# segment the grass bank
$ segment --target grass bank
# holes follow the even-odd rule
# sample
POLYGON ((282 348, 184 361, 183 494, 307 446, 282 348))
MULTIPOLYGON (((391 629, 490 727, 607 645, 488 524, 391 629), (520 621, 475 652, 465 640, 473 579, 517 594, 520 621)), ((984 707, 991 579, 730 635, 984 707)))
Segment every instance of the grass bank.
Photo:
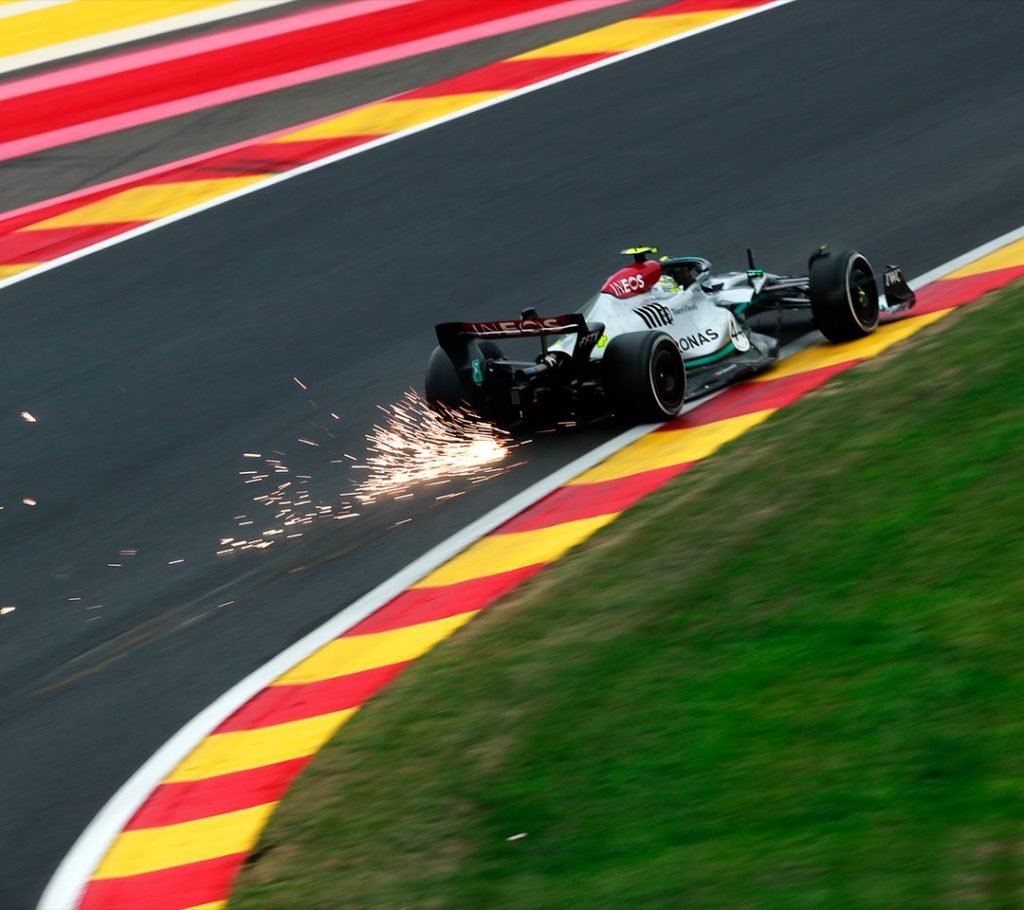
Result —
POLYGON ((948 318, 892 355, 850 371, 682 476, 418 662, 360 713, 313 762, 265 831, 260 859, 243 871, 231 910, 425 908, 1000 908, 1020 906, 1024 889, 1024 516, 1024 287, 997 299, 948 318))

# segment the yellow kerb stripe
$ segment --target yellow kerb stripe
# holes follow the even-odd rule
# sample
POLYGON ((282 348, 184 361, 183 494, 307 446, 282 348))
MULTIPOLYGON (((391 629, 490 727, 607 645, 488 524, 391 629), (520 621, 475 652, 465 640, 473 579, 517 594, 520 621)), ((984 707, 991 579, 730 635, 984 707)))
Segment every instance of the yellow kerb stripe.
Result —
POLYGON ((570 484, 596 483, 620 478, 651 470, 698 460, 707 457, 727 442, 767 419, 775 411, 765 410, 700 426, 655 432, 641 438, 603 463, 577 477, 570 484))
POLYGON ((158 828, 123 831, 115 841, 94 874, 93 879, 102 879, 137 875, 248 851, 256 841, 276 803, 269 803, 265 805, 158 828))
POLYGON ((214 734, 206 738, 166 779, 168 783, 201 780, 229 773, 261 767, 278 762, 312 755, 333 735, 336 730, 359 709, 351 708, 340 711, 304 719, 251 730, 214 734))
POLYGON ((1006 246, 944 277, 951 279, 971 276, 989 271, 1014 267, 1024 265, 1024 238, 1006 246))
POLYGON ((680 14, 676 15, 642 17, 618 22, 520 55, 511 59, 525 59, 560 56, 624 52, 737 15, 743 9, 731 9, 680 14))
POLYGON ((449 585, 480 577, 553 561, 616 518, 617 512, 601 516, 567 522, 549 528, 508 534, 496 534, 485 537, 416 584, 415 588, 449 585))
POLYGON ((881 326, 871 335, 853 342, 832 345, 824 342, 793 355, 771 370, 751 381, 764 382, 858 359, 868 359, 878 355, 891 346, 944 317, 953 310, 947 309, 881 326))
POLYGON ((8 19, 0 30, 0 57, 21 53, 69 41, 222 5, 229 0, 76 0, 78 1, 44 8, 8 19))
POLYGON ((200 905, 194 905, 184 910, 224 910, 227 906, 227 900, 222 901, 217 901, 200 905))
POLYGON ((27 226, 21 230, 30 230, 122 222, 148 222, 180 212, 205 202, 266 179, 270 175, 258 175, 250 177, 192 181, 136 187, 43 221, 27 226))
POLYGON ((287 142, 352 136, 389 134, 425 123, 507 93, 503 92, 480 92, 441 96, 432 98, 387 101, 345 113, 339 116, 276 138, 272 142, 287 142))
POLYGON ((310 683, 361 671, 413 660, 423 654, 470 620, 478 611, 469 611, 446 618, 377 633, 341 637, 331 642, 276 680, 273 685, 292 685, 310 683))
POLYGON ((24 271, 35 267, 42 263, 23 263, 19 264, 0 265, 0 279, 6 278, 24 271))

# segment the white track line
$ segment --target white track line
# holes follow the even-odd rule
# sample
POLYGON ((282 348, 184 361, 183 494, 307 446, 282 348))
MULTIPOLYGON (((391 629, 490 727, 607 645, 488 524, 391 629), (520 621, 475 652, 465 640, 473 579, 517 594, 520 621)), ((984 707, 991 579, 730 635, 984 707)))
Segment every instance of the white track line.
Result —
MULTIPOLYGON (((241 15, 260 12, 295 0, 235 0, 224 5, 172 16, 87 37, 79 38, 0 58, 0 73, 5 73, 159 35, 169 32, 197 26, 241 15)), ((13 12, 8 8, 0 8, 0 18, 37 11, 47 6, 58 5, 69 0, 56 0, 56 2, 28 6, 13 12)))

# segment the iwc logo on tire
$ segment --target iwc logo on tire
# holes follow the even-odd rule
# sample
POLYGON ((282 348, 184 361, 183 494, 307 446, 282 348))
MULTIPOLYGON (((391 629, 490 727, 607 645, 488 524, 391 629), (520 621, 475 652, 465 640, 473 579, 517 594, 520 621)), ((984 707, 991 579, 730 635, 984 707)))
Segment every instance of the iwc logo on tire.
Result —
POLYGON ((730 334, 731 340, 736 350, 742 353, 750 350, 751 346, 751 340, 735 319, 731 319, 730 334))

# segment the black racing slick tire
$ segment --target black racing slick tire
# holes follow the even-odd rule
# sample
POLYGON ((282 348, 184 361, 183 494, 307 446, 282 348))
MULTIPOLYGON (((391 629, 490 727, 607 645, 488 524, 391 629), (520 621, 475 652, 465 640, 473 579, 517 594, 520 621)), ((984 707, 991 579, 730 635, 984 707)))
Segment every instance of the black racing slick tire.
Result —
MULTIPOLYGON (((441 405, 451 410, 469 407, 480 412, 484 401, 479 392, 469 389, 460 377, 456 368, 450 357, 441 347, 436 346, 428 361, 425 380, 425 396, 429 404, 435 407, 441 405)), ((502 352, 495 343, 483 340, 478 346, 470 346, 469 353, 471 357, 479 357, 485 360, 502 359, 502 352)))
POLYGON ((480 351, 486 360, 494 360, 503 358, 502 352, 498 345, 490 341, 481 341, 479 344, 480 351))
POLYGON ((466 395, 455 367, 448 354, 438 345, 433 351, 428 361, 425 377, 425 397, 429 404, 435 407, 442 406, 452 410, 467 406, 466 395))
POLYGON ((809 294, 815 326, 829 341, 836 343, 854 340, 871 334, 878 325, 880 310, 878 286, 872 268, 864 256, 853 250, 835 251, 822 250, 811 256, 809 276, 809 294))
POLYGON ((678 415, 685 401, 686 379, 682 356, 676 342, 664 332, 636 332, 617 336, 609 342, 602 359, 603 385, 611 412, 618 419, 629 424, 666 421, 678 415))

